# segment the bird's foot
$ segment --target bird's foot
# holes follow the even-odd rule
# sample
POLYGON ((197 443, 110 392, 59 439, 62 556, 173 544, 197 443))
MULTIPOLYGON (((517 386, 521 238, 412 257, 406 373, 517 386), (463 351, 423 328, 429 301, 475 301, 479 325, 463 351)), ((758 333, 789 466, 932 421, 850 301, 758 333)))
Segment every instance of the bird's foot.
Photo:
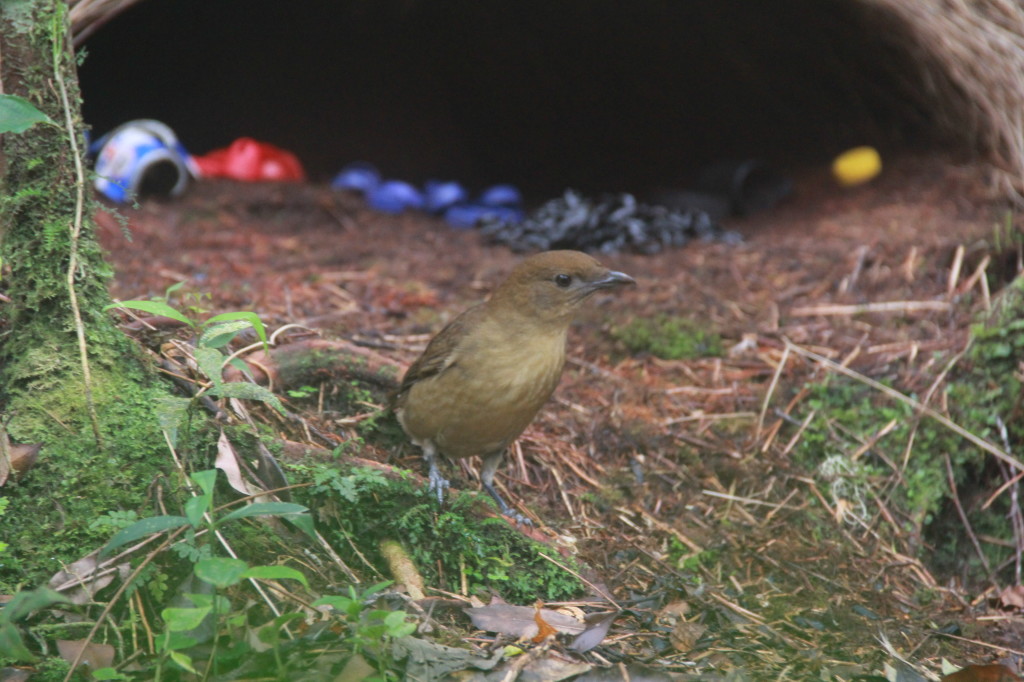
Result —
POLYGON ((532 527, 533 525, 532 520, 520 513, 510 508, 502 509, 502 514, 507 518, 514 522, 517 525, 522 525, 528 527, 532 527))
POLYGON ((495 501, 498 505, 502 515, 508 518, 518 525, 528 526, 532 527, 532 521, 525 516, 511 508, 497 492, 493 485, 490 481, 484 481, 483 486, 485 490, 495 501))
POLYGON ((436 495, 439 505, 443 505, 445 492, 450 486, 449 481, 444 478, 436 468, 432 467, 429 473, 429 490, 436 495))

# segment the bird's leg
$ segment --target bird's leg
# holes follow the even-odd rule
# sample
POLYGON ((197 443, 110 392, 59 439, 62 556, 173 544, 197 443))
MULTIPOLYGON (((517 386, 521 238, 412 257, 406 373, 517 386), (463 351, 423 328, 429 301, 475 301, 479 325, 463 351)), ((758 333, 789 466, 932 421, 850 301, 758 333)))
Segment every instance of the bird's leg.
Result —
POLYGON ((450 487, 450 483, 444 478, 440 472, 436 462, 436 448, 433 443, 428 441, 423 444, 423 457, 427 461, 429 468, 429 490, 435 493, 437 497, 439 505, 443 504, 445 490, 450 487))
POLYGON ((531 520, 513 509, 504 501, 495 488, 493 482, 496 471, 503 457, 503 449, 484 456, 480 475, 483 488, 495 500, 504 516, 508 517, 518 524, 532 526, 531 520))

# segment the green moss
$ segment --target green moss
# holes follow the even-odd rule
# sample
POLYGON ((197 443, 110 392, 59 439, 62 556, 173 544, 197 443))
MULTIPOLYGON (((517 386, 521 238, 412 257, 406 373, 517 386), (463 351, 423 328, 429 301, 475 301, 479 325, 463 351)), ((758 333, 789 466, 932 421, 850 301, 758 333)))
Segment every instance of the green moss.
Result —
POLYGON ((47 579, 65 563, 80 558, 107 539, 89 527, 90 522, 108 511, 141 510, 146 506, 149 487, 170 468, 171 463, 154 408, 167 393, 135 358, 130 343, 115 329, 105 341, 100 334, 91 334, 91 390, 103 443, 95 442, 76 346, 59 330, 36 329, 39 344, 8 364, 7 422, 5 428, 13 442, 42 444, 38 463, 17 483, 9 482, 4 491, 13 501, 0 532, 0 540, 11 545, 0 566, 0 591, 11 591, 15 585, 31 586, 47 579))
MULTIPOLYGON (((918 525, 933 515, 948 495, 941 452, 956 444, 961 439, 945 429, 932 429, 929 424, 917 424, 910 406, 893 400, 870 387, 844 376, 830 375, 825 381, 808 386, 808 396, 802 405, 804 413, 815 412, 792 452, 793 459, 803 468, 815 471, 829 487, 833 497, 842 499, 850 505, 853 513, 873 506, 872 491, 874 484, 892 475, 891 463, 901 462, 910 437, 914 431, 914 466, 905 471, 900 485, 893 489, 891 503, 912 516, 918 525), (876 435, 894 420, 897 425, 877 440, 876 435), (861 454, 855 461, 849 455, 860 450, 861 454), (863 451, 863 443, 873 442, 873 446, 863 451)), ((799 419, 807 415, 802 413, 793 415, 799 419)))
MULTIPOLYGON (((1024 385, 1020 368, 1024 358, 1024 278, 1018 277, 996 298, 996 306, 987 318, 973 327, 971 347, 951 374, 947 399, 953 420, 974 434, 1009 450, 1011 454, 1018 454, 1024 441, 1024 385)), ((933 560, 938 567, 981 577, 985 574, 971 542, 963 533, 963 522, 950 503, 927 529, 927 536, 936 538, 933 560)), ((950 455, 961 500, 987 497, 1004 482, 1003 475, 990 456, 973 445, 959 443, 945 450, 950 455)), ((974 534, 1007 539, 1009 544, 982 543, 991 566, 1013 565, 1010 495, 1005 492, 985 508, 977 505, 964 504, 974 534)))
MULTIPOLYGON (((8 425, 11 437, 18 442, 42 442, 39 462, 17 483, 8 483, 4 490, 13 500, 0 531, 0 539, 10 545, 0 564, 0 591, 11 592, 16 585, 31 586, 40 583, 61 568, 61 563, 76 560, 109 539, 107 532, 90 528, 92 521, 111 511, 143 510, 153 514, 159 513, 148 492, 168 467, 169 457, 152 408, 163 390, 99 373, 93 386, 105 447, 98 448, 84 414, 81 386, 68 385, 64 390, 46 392, 20 402, 21 408, 8 425)), ((172 492, 164 483, 164 504, 174 503, 172 492)))
MULTIPOLYGON (((71 664, 55 655, 43 659, 33 666, 32 680, 37 680, 40 682, 64 682, 71 664)), ((74 680, 84 680, 88 679, 84 673, 76 671, 71 679, 74 680)))
MULTIPOLYGON (((0 177, 0 254, 8 303, 3 306, 0 327, 0 423, 13 443, 41 443, 39 462, 16 482, 8 481, 2 492, 10 500, 0 534, 9 547, 0 558, 0 593, 42 582, 64 564, 84 556, 107 538, 89 525, 105 512, 145 508, 150 486, 170 464, 153 408, 166 392, 151 379, 132 342, 117 329, 103 307, 110 301, 106 286, 112 271, 104 261, 91 219, 93 205, 82 206, 85 219, 74 247, 71 243, 79 194, 71 138, 64 126, 36 125, 23 134, 5 134, 0 142, 7 167, 0 177), (92 378, 89 384, 100 437, 94 434, 76 328, 83 327, 92 378), (68 271, 72 270, 77 316, 68 287, 68 271)), ((27 23, 5 35, 4 71, 16 93, 24 96, 56 122, 68 118, 53 83, 66 86, 78 151, 84 148, 72 51, 63 48, 66 7, 35 0, 23 3, 27 23)))
POLYGON ((662 314, 651 318, 638 318, 625 325, 614 330, 613 335, 633 353, 647 353, 663 359, 686 359, 721 355, 723 350, 720 335, 688 319, 662 314))
MULTIPOLYGON (((846 376, 830 375, 825 381, 809 386, 809 394, 794 417, 801 421, 814 412, 791 455, 805 469, 814 470, 829 487, 833 497, 842 498, 852 512, 874 513, 875 496, 884 489, 885 501, 896 518, 906 519, 904 531, 935 538, 932 565, 980 578, 985 576, 972 544, 964 534, 963 523, 951 500, 946 463, 948 457, 961 500, 984 499, 1004 482, 990 455, 937 421, 915 413, 914 409, 846 376), (875 438, 892 421, 895 425, 885 436, 875 438), (860 452, 855 461, 849 455, 860 452)), ((1019 278, 999 296, 997 307, 985 320, 972 328, 972 346, 947 375, 944 397, 934 396, 930 404, 946 404, 949 418, 970 433, 1018 453, 1024 440, 1024 386, 1019 368, 1024 358, 1024 280, 1019 278)), ((1013 540, 1006 493, 987 507, 964 505, 974 533, 1013 540)), ((1011 564, 1012 544, 985 543, 985 551, 992 566, 1011 564)))
MULTIPOLYGON (((491 501, 475 494, 448 494, 444 508, 439 508, 435 497, 422 486, 414 485, 411 480, 387 478, 377 471, 362 469, 346 471, 320 464, 304 464, 291 466, 293 482, 304 479, 312 483, 312 487, 297 491, 298 501, 317 511, 321 530, 342 556, 355 567, 361 563, 352 546, 373 562, 382 575, 388 575, 378 548, 381 540, 396 540, 402 544, 428 583, 459 593, 464 583, 472 593, 496 592, 511 602, 530 603, 537 599, 559 600, 578 595, 582 586, 575 578, 542 557, 541 553, 551 554, 551 548, 534 542, 511 528, 502 518, 484 517, 472 508, 491 501)), ((559 558, 560 562, 576 567, 574 560, 559 558)))

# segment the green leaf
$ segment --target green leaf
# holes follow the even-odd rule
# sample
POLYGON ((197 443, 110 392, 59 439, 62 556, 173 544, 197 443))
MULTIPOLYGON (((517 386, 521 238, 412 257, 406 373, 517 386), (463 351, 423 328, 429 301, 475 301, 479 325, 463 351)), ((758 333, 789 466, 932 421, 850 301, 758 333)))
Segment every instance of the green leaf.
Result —
POLYGON ((206 325, 217 324, 225 322, 239 320, 247 322, 254 330, 265 346, 267 342, 267 337, 265 328, 261 320, 254 312, 248 311, 238 311, 236 312, 229 312, 216 315, 206 321, 206 325))
POLYGON ((309 587, 306 577, 300 572, 295 569, 284 566, 256 566, 250 568, 243 574, 242 578, 277 579, 295 579, 307 587, 309 587))
POLYGON ((291 612, 289 613, 285 613, 275 618, 272 622, 275 627, 280 628, 292 622, 304 619, 306 617, 304 614, 297 612, 291 612))
POLYGON ((11 623, 22 619, 36 611, 58 603, 66 603, 67 599, 52 589, 41 587, 33 590, 17 592, 0 611, 0 623, 11 623))
POLYGON ((3 94, 0 97, 0 134, 7 133, 20 133, 24 132, 37 123, 44 122, 52 123, 51 119, 27 100, 17 95, 3 94))
POLYGON ((189 478, 202 490, 203 495, 195 496, 186 501, 184 505, 184 513, 193 527, 198 528, 202 521, 204 515, 212 508, 213 492, 217 474, 217 469, 194 472, 189 478))
POLYGON ((174 319, 184 323, 191 327, 195 326, 189 319, 177 310, 166 303, 161 301, 130 300, 117 303, 110 304, 104 307, 104 311, 114 308, 128 308, 152 314, 174 319))
POLYGON ((254 516, 267 515, 284 515, 303 514, 308 512, 308 508, 299 504, 283 502, 264 502, 246 505, 220 518, 217 523, 218 526, 235 519, 254 516))
POLYGON ((17 628, 13 623, 7 622, 0 622, 0 651, 5 659, 10 659, 14 662, 32 662, 37 660, 35 655, 26 647, 17 628))
POLYGON ((209 348, 222 348, 232 341, 239 333, 252 327, 251 323, 247 320, 237 320, 217 323, 212 325, 207 323, 198 341, 197 345, 209 348))
POLYGON ((172 446, 176 446, 178 430, 185 421, 191 401, 189 399, 170 395, 161 395, 154 400, 154 407, 158 423, 162 431, 166 432, 172 446))
POLYGON ((243 375, 247 377, 251 377, 251 371, 247 364, 239 357, 235 357, 230 359, 228 364, 235 368, 237 370, 243 375))
POLYGON ((382 591, 393 584, 394 581, 390 580, 386 580, 375 584, 363 590, 360 596, 364 600, 377 593, 382 591))
POLYGON ((222 382, 211 389, 211 393, 221 397, 251 400, 259 400, 267 403, 283 414, 284 409, 278 397, 266 387, 246 382, 222 382))
POLYGON ((172 661, 194 675, 199 675, 192 665, 190 657, 180 652, 175 651, 171 651, 169 655, 172 661))
POLYGON ((20 591, 14 595, 6 605, 0 609, 0 656, 19 662, 31 662, 37 660, 35 655, 25 646, 20 633, 15 623, 27 617, 34 612, 57 603, 67 603, 66 599, 58 593, 46 587, 28 591, 20 591))
POLYGON ((315 525, 310 514, 298 514, 300 515, 289 516, 285 519, 312 538, 316 540, 316 532, 315 525))
POLYGON ((100 558, 108 555, 112 550, 140 539, 146 536, 190 524, 186 517, 178 516, 158 516, 143 519, 120 531, 110 540, 100 553, 100 558))
POLYGON ((258 630, 258 637, 261 642, 273 646, 280 642, 280 632, 281 628, 291 622, 305 618, 304 614, 296 612, 282 614, 258 630))
POLYGON ((163 652, 168 652, 177 650, 190 648, 198 644, 198 640, 194 637, 181 632, 166 630, 164 636, 156 641, 157 650, 163 652))
POLYGON ((171 285, 165 289, 164 298, 165 300, 169 300, 171 296, 186 284, 187 280, 181 280, 171 285))
POLYGON ((398 638, 412 634, 416 630, 416 625, 405 621, 407 614, 403 611, 399 610, 389 612, 384 618, 384 622, 387 634, 392 637, 398 638))
POLYGON ((329 595, 320 598, 313 602, 312 607, 327 606, 343 614, 354 616, 358 614, 362 607, 361 603, 357 600, 352 598, 339 595, 329 595))
POLYGON ((196 607, 205 608, 213 608, 214 604, 214 594, 186 593, 184 594, 196 607))
POLYGON ((185 593, 185 595, 196 607, 213 609, 214 613, 226 614, 231 610, 231 605, 229 600, 218 594, 185 593))
POLYGON ((211 503, 211 497, 207 495, 195 496, 187 500, 184 505, 184 513, 189 522, 194 528, 198 528, 202 522, 204 514, 210 509, 211 503))
POLYGON ((212 496, 217 476, 217 469, 210 469, 201 471, 194 473, 190 476, 191 480, 197 484, 205 495, 212 496))
POLYGON ((221 395, 220 391, 223 385, 222 372, 222 368, 223 362, 226 356, 218 349, 205 346, 198 346, 193 353, 200 370, 210 379, 213 384, 211 392, 217 395, 221 395))
POLYGON ((245 572, 249 569, 248 565, 244 560, 224 557, 216 557, 201 560, 194 566, 194 572, 197 577, 219 588, 226 588, 241 581, 245 572))
POLYGON ((170 607, 165 609, 160 613, 169 631, 174 632, 187 632, 196 629, 210 613, 211 609, 207 607, 191 608, 178 608, 170 607))
POLYGON ((1013 352, 1012 346, 1009 343, 1003 342, 992 344, 990 348, 990 355, 994 358, 1007 358, 1012 356, 1013 352))

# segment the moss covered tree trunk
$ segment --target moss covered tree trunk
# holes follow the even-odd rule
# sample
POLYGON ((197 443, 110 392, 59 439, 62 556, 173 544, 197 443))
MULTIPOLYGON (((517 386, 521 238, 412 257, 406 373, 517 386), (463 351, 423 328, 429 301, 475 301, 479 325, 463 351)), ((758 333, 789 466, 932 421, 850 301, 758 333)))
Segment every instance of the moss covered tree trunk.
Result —
POLYGON ((51 0, 1 0, 0 5, 0 84, 4 93, 23 96, 51 118, 54 124, 37 124, 24 133, 3 135, 0 145, 0 256, 3 270, 0 288, 8 299, 0 302, 0 448, 11 442, 41 444, 38 465, 0 488, 9 504, 0 521, 0 541, 10 545, 0 552, 0 593, 34 583, 60 568, 59 562, 76 559, 100 545, 109 532, 89 529, 94 519, 112 510, 137 510, 166 456, 153 408, 163 392, 145 368, 130 340, 119 332, 103 308, 110 301, 106 286, 110 275, 94 233, 92 192, 82 167, 83 139, 75 58, 69 46, 65 4, 51 0))

